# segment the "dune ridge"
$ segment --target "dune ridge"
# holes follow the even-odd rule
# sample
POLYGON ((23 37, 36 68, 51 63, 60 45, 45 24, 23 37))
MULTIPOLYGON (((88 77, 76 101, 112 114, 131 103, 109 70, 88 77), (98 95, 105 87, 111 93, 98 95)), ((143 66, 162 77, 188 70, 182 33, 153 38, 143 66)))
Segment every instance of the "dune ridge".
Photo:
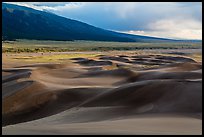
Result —
MULTIPOLYGON (((202 65, 192 59, 182 57, 154 56, 122 56, 120 55, 116 57, 104 56, 99 56, 97 60, 80 58, 71 59, 72 63, 68 64, 39 64, 25 65, 3 68, 2 84, 3 88, 2 95, 3 133, 16 132, 11 129, 14 125, 17 131, 21 131, 18 133, 27 133, 26 130, 30 130, 30 133, 43 133, 39 128, 31 129, 38 123, 42 123, 42 130, 48 130, 55 135, 54 130, 59 128, 60 134, 71 133, 86 133, 84 127, 82 131, 62 131, 62 125, 66 125, 70 129, 78 126, 87 125, 91 125, 92 128, 95 123, 97 133, 104 134, 102 130, 107 128, 100 128, 102 123, 107 122, 105 125, 112 127, 112 131, 109 131, 110 134, 121 133, 137 134, 144 133, 150 134, 148 131, 140 132, 137 125, 134 133, 134 128, 123 132, 120 126, 117 130, 111 126, 124 122, 126 124, 133 119, 133 125, 137 123, 141 117, 149 124, 152 125, 148 121, 160 120, 153 115, 161 116, 161 123, 166 115, 172 115, 166 119, 171 119, 179 117, 189 118, 189 120, 195 120, 198 124, 202 118, 202 65), (103 66, 109 66, 113 64, 127 63, 134 66, 143 62, 146 65, 156 58, 159 66, 155 68, 143 69, 126 68, 118 65, 112 70, 106 70, 103 66), (53 124, 49 130, 44 125, 46 124, 53 124), (171 63, 164 61, 169 59, 171 63), (25 131, 19 129, 21 126, 25 131), (141 61, 137 63, 134 61, 141 61), (31 127, 27 129, 26 126, 31 127)), ((196 126, 192 133, 196 132, 200 134, 200 126, 196 126)), ((155 129, 152 133, 156 133, 160 129, 155 129)), ((178 131, 178 134, 187 133, 178 131)), ((170 133, 170 130, 164 133, 170 133)), ((91 131, 88 133, 95 133, 91 131)))

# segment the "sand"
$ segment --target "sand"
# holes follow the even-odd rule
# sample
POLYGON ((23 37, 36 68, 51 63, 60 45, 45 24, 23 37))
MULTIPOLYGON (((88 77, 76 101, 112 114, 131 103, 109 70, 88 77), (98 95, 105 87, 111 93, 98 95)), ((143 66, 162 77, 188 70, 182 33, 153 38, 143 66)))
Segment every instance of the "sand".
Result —
POLYGON ((2 126, 3 134, 99 134, 173 134, 202 134, 202 63, 186 56, 158 55, 145 55, 123 54, 113 55, 109 54, 92 58, 73 58, 66 62, 66 60, 62 63, 38 63, 12 62, 6 63, 3 59, 2 80, 2 126), (143 65, 155 66, 145 68, 140 66, 143 65))

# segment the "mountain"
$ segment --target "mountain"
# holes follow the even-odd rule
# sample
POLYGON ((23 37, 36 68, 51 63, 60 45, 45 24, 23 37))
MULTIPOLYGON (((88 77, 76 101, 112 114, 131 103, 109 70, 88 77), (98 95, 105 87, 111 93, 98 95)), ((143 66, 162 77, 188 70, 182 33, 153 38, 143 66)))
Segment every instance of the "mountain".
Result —
POLYGON ((48 40, 68 40, 66 41, 79 40, 102 41, 106 41, 129 42, 164 42, 175 41, 173 40, 153 37, 143 36, 120 33, 103 29, 78 21, 59 16, 55 14, 50 13, 46 11, 41 11, 26 7, 22 6, 14 5, 12 4, 2 3, 2 39, 25 39, 48 40))

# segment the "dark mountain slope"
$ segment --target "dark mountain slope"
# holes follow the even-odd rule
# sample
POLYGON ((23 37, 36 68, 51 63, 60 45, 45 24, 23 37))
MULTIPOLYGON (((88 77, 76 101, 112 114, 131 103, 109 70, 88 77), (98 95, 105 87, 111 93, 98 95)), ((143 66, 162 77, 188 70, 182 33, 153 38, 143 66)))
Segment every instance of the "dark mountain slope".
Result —
POLYGON ((107 41, 130 42, 168 42, 174 40, 167 39, 142 36, 119 33, 98 28, 85 23, 73 20, 43 11, 39 11, 31 8, 4 3, 2 3, 2 27, 3 39, 26 39, 49 40, 86 40, 103 41, 107 41))

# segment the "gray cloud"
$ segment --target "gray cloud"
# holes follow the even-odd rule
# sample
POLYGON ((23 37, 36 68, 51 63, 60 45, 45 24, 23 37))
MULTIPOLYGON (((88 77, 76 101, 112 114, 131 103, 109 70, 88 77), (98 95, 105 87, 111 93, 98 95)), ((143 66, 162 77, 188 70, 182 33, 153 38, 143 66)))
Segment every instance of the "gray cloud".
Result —
POLYGON ((66 6, 64 5, 71 3, 69 2, 62 2, 64 3, 60 2, 40 2, 32 4, 35 6, 44 6, 51 7, 62 6, 66 6))

